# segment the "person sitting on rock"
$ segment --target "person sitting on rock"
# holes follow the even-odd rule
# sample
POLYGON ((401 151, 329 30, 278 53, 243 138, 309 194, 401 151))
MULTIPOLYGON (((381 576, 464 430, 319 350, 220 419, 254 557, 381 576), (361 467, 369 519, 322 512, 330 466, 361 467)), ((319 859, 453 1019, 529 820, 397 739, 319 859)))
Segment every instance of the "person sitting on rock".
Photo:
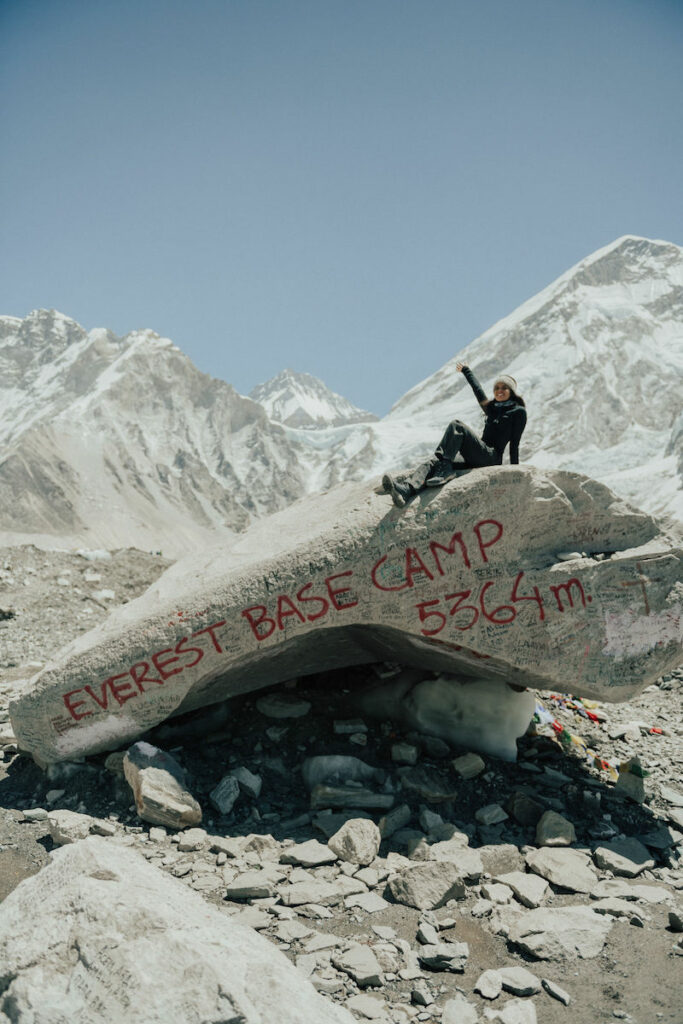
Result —
POLYGON ((507 374, 498 375, 494 384, 494 399, 489 399, 472 371, 465 363, 457 362, 455 368, 465 376, 486 416, 486 421, 481 439, 460 420, 453 420, 446 429, 432 458, 409 474, 397 478, 385 473, 382 482, 385 492, 390 494, 395 505, 402 508, 409 499, 426 487, 443 485, 455 476, 456 470, 498 465, 502 464, 504 451, 509 446, 510 464, 519 464, 519 442, 526 425, 527 417, 524 400, 517 393, 517 381, 507 374))

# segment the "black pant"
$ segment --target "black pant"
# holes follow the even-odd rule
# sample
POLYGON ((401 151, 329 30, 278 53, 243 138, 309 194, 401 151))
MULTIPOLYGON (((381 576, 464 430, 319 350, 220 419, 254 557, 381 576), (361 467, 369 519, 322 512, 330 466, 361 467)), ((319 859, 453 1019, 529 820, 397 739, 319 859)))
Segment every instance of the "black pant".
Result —
POLYGON ((455 461, 457 454, 461 455, 467 467, 474 468, 496 465, 499 461, 496 451, 484 443, 472 430, 459 420, 454 420, 448 426, 435 452, 437 458, 455 461))
POLYGON ((459 454, 463 461, 456 464, 460 468, 477 468, 499 464, 498 454, 487 445, 466 425, 458 420, 454 420, 447 427, 433 457, 399 479, 416 493, 422 489, 428 476, 442 459, 454 463, 459 454))

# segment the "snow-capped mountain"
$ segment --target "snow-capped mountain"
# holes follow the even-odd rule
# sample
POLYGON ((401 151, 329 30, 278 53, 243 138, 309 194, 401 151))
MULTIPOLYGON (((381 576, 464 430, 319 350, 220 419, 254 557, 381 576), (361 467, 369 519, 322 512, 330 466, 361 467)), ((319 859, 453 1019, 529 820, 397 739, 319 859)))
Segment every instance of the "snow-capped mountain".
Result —
MULTIPOLYGON (((371 478, 388 468, 409 467, 433 449, 448 421, 457 417, 478 429, 483 415, 453 359, 402 397, 387 416, 376 422, 309 375, 285 371, 244 398, 227 384, 199 372, 178 347, 151 331, 136 331, 120 339, 103 328, 88 331, 56 311, 36 311, 24 319, 0 316, 0 543, 31 542, 50 545, 160 548, 174 556, 221 533, 233 532, 311 492, 327 489, 343 480, 371 478)), ((627 236, 594 253, 460 351, 456 359, 470 364, 489 393, 496 374, 513 374, 527 403, 528 426, 521 443, 521 461, 586 472, 647 511, 683 518, 683 415, 680 391, 683 380, 683 250, 672 244, 627 236)))
POLYGON ((286 369, 270 380, 255 387, 248 397, 262 405, 271 420, 293 428, 316 429, 339 426, 356 423, 377 421, 378 417, 371 413, 360 409, 343 397, 330 390, 321 380, 307 373, 299 373, 286 369))
POLYGON ((673 244, 626 236, 588 257, 467 346, 439 370, 404 395, 381 422, 329 437, 324 459, 308 450, 309 471, 323 488, 345 478, 355 479, 418 462, 434 448, 448 422, 457 417, 478 430, 484 418, 465 379, 456 369, 457 360, 470 364, 489 394, 496 374, 507 373, 515 377, 527 404, 528 424, 520 449, 520 460, 542 467, 554 467, 583 472, 607 484, 619 494, 648 511, 683 518, 683 271, 683 249, 673 244))
POLYGON ((260 405, 236 393, 230 385, 201 373, 175 345, 151 331, 136 331, 120 339, 100 328, 89 332, 56 311, 36 311, 23 320, 0 317, 0 443, 0 533, 44 543, 60 536, 77 545, 154 547, 174 554, 208 539, 217 530, 231 532, 243 529, 253 516, 261 516, 289 504, 305 491, 297 453, 281 427, 271 422, 260 405))

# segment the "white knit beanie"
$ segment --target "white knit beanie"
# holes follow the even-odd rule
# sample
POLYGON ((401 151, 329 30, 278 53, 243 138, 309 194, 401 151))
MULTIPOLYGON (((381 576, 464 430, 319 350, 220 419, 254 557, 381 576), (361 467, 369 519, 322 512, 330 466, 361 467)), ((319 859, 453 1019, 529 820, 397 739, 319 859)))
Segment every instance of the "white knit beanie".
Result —
POLYGON ((516 393, 517 389, 517 382, 511 375, 503 374, 499 375, 495 378, 494 384, 501 383, 509 387, 511 391, 516 393))

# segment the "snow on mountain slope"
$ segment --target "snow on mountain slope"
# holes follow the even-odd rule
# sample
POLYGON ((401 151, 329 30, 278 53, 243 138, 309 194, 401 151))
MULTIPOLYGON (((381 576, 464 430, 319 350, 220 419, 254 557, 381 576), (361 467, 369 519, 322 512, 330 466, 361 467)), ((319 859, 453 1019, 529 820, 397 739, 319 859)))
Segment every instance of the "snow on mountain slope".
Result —
POLYGON ((376 422, 309 375, 285 371, 244 398, 227 384, 199 372, 175 345, 151 331, 136 331, 121 338, 102 328, 88 332, 56 311, 36 311, 24 319, 0 316, 0 542, 93 547, 137 546, 176 555, 286 506, 301 495, 413 465, 433 450, 449 420, 459 418, 478 430, 484 418, 455 361, 469 362, 489 394, 496 374, 513 374, 526 401, 529 418, 520 453, 523 462, 586 472, 646 511, 683 518, 683 250, 673 244, 626 236, 588 257, 467 346, 459 355, 403 396, 384 419, 376 422))
POLYGON ((325 428, 378 420, 374 414, 359 409, 346 399, 332 391, 320 380, 306 373, 299 373, 286 369, 270 380, 254 388, 250 393, 249 397, 263 406, 270 419, 293 428, 325 428))
POLYGON ((520 459, 542 467, 555 467, 588 473, 647 511, 683 518, 683 428, 681 391, 683 383, 683 250, 673 244, 626 236, 591 255, 475 340, 439 370, 408 392, 381 422, 328 436, 325 461, 309 450, 310 473, 320 485, 329 486, 341 479, 355 479, 414 464, 434 449, 448 421, 458 417, 479 432, 484 418, 465 379, 456 369, 456 361, 468 362, 489 394, 496 374, 507 373, 515 377, 527 404, 528 425, 521 444, 520 459))
POLYGON ((0 531, 44 544, 58 536, 94 546, 161 547, 174 554, 208 540, 217 531, 230 533, 244 528, 253 516, 262 516, 283 507, 304 493, 304 485, 295 450, 279 425, 270 422, 262 408, 223 382, 200 373, 177 347, 150 331, 137 331, 121 339, 98 329, 87 334, 78 325, 53 311, 38 311, 22 321, 0 317, 0 405, 6 410, 2 425, 0 467, 0 531))

